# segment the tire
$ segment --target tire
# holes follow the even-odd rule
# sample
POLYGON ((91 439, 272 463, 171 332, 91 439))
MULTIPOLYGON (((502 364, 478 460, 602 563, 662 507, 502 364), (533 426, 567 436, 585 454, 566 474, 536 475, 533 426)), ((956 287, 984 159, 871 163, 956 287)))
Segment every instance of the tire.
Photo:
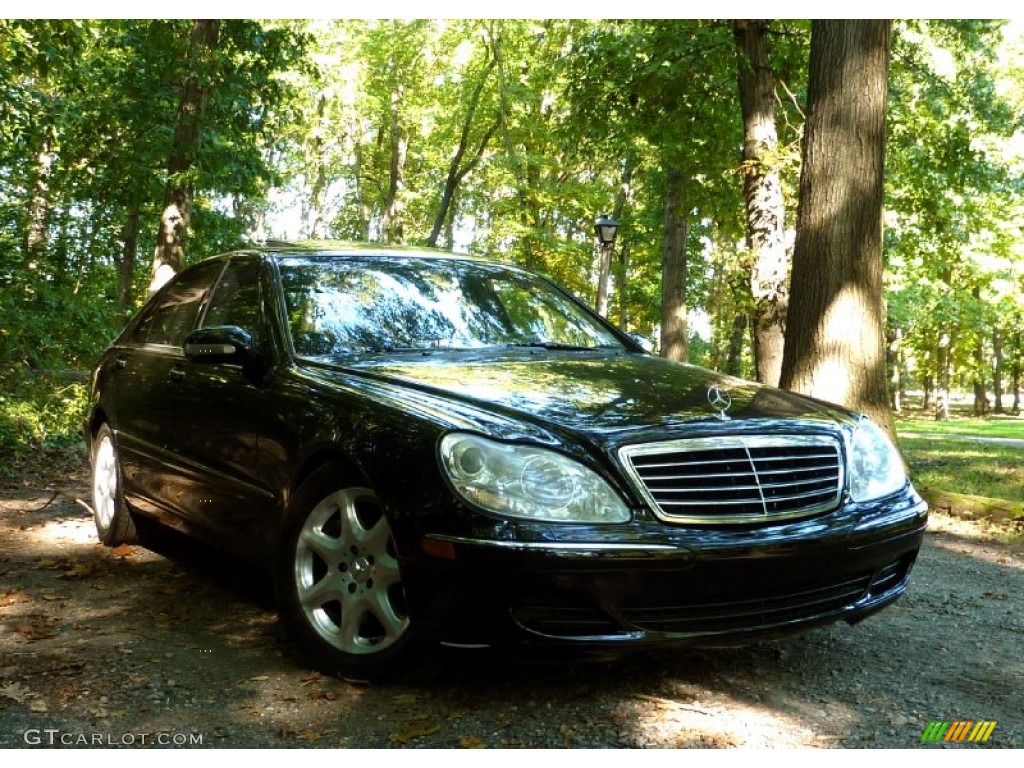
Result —
POLYGON ((135 523, 123 497, 121 468, 113 433, 107 424, 102 424, 93 441, 91 458, 92 474, 92 501, 93 515, 98 537, 103 544, 113 547, 123 544, 135 544, 139 538, 135 523))
POLYGON ((417 654, 419 644, 407 608, 396 548, 388 519, 376 494, 371 489, 342 483, 343 471, 335 466, 326 466, 313 473, 298 489, 285 520, 275 571, 275 589, 282 621, 309 663, 322 671, 351 679, 367 680, 393 677, 409 668, 417 654))

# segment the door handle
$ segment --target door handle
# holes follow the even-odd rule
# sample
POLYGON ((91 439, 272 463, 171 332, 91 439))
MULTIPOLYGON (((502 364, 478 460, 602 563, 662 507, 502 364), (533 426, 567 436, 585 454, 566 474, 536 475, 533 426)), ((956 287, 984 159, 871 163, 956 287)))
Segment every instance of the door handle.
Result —
POLYGON ((172 367, 169 372, 169 379, 174 382, 180 382, 184 380, 185 376, 185 372, 182 368, 176 367, 172 367))

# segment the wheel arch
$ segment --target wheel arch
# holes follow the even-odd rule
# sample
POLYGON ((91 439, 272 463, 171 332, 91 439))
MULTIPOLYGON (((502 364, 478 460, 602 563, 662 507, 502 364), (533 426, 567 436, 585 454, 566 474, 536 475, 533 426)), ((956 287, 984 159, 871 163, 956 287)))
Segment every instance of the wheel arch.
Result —
POLYGON ((102 407, 98 406, 93 411, 88 422, 88 427, 90 442, 94 439, 100 428, 105 423, 109 423, 108 417, 105 411, 102 407))
POLYGON ((363 486, 373 487, 370 479, 358 464, 341 447, 322 447, 306 457, 293 477, 289 493, 289 500, 300 486, 315 472, 328 465, 337 465, 340 471, 339 478, 344 483, 363 486))

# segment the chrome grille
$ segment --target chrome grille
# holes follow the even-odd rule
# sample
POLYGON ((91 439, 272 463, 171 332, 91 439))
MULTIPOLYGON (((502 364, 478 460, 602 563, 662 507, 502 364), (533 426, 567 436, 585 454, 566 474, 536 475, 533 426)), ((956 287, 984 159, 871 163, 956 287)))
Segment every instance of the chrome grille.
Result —
POLYGON ((843 482, 842 454, 838 440, 829 435, 729 435, 629 446, 620 449, 620 458, 631 478, 661 520, 677 523, 747 523, 808 516, 838 506, 843 482))

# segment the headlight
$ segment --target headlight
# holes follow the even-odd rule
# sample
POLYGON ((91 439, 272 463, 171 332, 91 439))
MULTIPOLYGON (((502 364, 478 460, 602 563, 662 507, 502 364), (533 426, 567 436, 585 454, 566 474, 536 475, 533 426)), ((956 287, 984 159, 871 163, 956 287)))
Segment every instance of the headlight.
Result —
POLYGON ((902 489, 907 480, 902 457, 885 432, 865 417, 854 430, 851 446, 850 477, 850 492, 854 501, 861 502, 872 500, 894 493, 902 489))
POLYGON ((469 502, 500 515, 531 520, 580 523, 620 523, 630 520, 630 512, 616 492, 598 475, 586 467, 558 453, 541 448, 501 443, 473 435, 453 433, 445 436, 440 443, 441 462, 458 493, 469 502))

